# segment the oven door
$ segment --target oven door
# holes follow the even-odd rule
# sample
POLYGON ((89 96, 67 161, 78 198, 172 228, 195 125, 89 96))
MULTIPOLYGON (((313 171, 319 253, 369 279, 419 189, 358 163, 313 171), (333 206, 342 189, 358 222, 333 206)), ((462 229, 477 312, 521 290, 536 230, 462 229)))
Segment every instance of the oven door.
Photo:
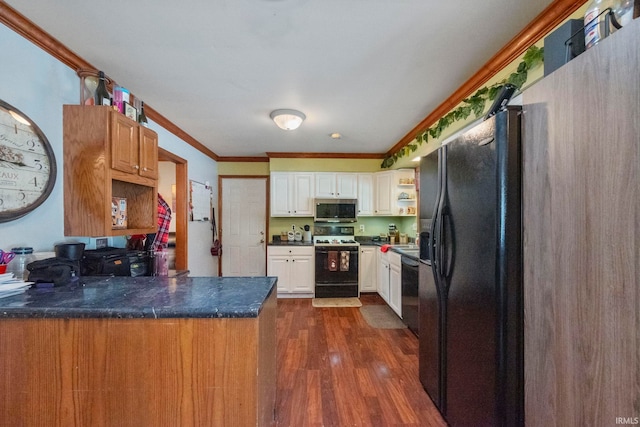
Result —
POLYGON ((315 251, 315 280, 316 284, 358 284, 358 247, 322 246, 316 246, 315 251))

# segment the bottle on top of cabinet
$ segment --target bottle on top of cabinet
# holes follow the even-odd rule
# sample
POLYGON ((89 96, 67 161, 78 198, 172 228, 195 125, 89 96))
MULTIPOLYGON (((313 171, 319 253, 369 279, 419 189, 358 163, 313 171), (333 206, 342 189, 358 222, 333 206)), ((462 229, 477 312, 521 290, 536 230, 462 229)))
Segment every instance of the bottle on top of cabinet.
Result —
POLYGON ((99 77, 98 85, 95 92, 95 105, 99 106, 104 105, 111 106, 111 97, 107 89, 106 85, 105 76, 103 71, 99 71, 99 77))
POLYGON ((148 123, 144 110, 144 102, 141 101, 140 104, 140 110, 138 116, 138 123, 145 127, 148 127, 148 123))

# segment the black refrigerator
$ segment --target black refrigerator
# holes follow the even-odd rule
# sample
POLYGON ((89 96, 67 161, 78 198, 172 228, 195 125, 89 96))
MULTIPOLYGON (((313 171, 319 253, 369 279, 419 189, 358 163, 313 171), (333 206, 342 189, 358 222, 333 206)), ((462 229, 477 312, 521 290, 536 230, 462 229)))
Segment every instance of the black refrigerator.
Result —
POLYGON ((421 234, 428 238, 427 245, 421 245, 419 280, 419 306, 420 326, 419 349, 419 375, 424 388, 451 426, 524 426, 522 259, 520 107, 508 107, 422 159, 420 179, 421 197, 424 189, 433 189, 423 196, 434 203, 430 211, 423 211, 421 224, 430 224, 430 229, 421 234))

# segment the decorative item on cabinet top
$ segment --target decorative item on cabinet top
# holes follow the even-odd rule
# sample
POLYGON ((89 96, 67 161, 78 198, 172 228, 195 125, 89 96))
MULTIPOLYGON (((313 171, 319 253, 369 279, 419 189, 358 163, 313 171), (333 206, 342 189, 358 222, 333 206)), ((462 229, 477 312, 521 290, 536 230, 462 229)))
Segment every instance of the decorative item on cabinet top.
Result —
POLYGON ((112 79, 102 72, 97 70, 80 68, 76 71, 80 79, 80 105, 86 105, 91 106, 95 105, 95 94, 99 84, 99 75, 102 74, 110 99, 110 103, 116 111, 118 111, 129 118, 146 126, 146 117, 142 111, 142 101, 125 88, 120 86, 112 79))

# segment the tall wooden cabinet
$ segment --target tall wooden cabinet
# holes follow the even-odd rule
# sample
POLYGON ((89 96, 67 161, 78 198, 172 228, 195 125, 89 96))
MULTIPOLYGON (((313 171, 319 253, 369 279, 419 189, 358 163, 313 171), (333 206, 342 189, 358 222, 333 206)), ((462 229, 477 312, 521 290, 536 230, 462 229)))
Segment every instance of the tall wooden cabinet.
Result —
POLYGON ((64 184, 65 236, 107 236, 152 233, 156 231, 157 219, 158 138, 155 132, 142 126, 109 107, 95 106, 65 105, 63 109, 64 133, 64 184), (128 225, 126 229, 112 229, 112 197, 127 198, 127 219, 128 225))
POLYGON ((637 19, 523 92, 523 179, 525 358, 525 417, 527 426, 599 426, 636 423, 640 414, 640 119, 640 88, 638 84, 640 23, 637 19))

